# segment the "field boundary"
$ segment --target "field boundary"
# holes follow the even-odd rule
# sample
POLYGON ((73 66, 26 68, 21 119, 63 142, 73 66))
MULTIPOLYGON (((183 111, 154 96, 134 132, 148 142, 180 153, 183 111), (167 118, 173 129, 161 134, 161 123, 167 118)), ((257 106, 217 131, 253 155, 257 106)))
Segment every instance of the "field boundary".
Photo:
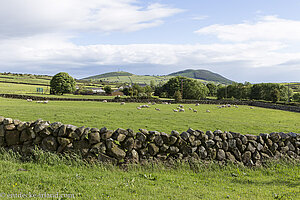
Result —
MULTIPOLYGON (((139 99, 131 98, 109 99, 104 99, 72 98, 67 98, 49 97, 45 97, 29 95, 13 94, 0 94, 0 97, 8 98, 21 99, 25 99, 23 100, 30 99, 40 101, 40 100, 61 101, 94 101, 101 102, 105 101, 110 102, 125 102, 142 103, 153 102, 157 103, 161 103, 165 102, 173 104, 178 102, 171 100, 162 100, 153 98, 151 99, 139 99)), ((184 100, 179 103, 186 104, 197 104, 195 103, 203 104, 213 104, 222 105, 226 104, 237 105, 244 105, 260 107, 265 108, 281 110, 285 111, 296 112, 300 113, 300 106, 287 105, 270 103, 258 101, 253 101, 225 100, 217 100, 208 99, 204 100, 184 100)))
POLYGON ((56 153, 74 153, 82 156, 86 159, 117 164, 126 162, 141 163, 145 161, 160 161, 194 159, 210 161, 215 160, 224 164, 228 162, 250 166, 260 166, 266 161, 270 159, 289 159, 300 161, 300 134, 296 133, 292 133, 274 132, 269 134, 251 135, 248 134, 244 135, 235 132, 209 131, 194 130, 190 128, 185 132, 180 133, 174 130, 169 134, 156 131, 149 131, 145 129, 139 129, 139 132, 135 132, 131 129, 126 129, 109 130, 104 127, 100 129, 96 128, 77 127, 73 125, 66 125, 59 122, 50 123, 49 121, 38 120, 29 122, 24 122, 10 118, 0 117, 0 147, 18 152, 22 155, 31 157, 36 147, 45 151, 56 153))

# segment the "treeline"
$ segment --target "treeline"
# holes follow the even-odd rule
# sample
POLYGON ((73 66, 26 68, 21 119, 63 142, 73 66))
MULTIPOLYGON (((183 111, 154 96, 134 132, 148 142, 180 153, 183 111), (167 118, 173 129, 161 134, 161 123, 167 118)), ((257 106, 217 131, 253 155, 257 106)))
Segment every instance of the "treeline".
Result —
MULTIPOLYGON (((247 82, 243 84, 241 83, 236 83, 226 86, 220 87, 217 91, 217 98, 220 99, 228 98, 241 99, 262 100, 275 102, 280 101, 286 101, 290 98, 291 101, 293 96, 293 91, 286 86, 275 83, 269 83, 251 84, 247 82)), ((293 100, 298 100, 297 98, 293 100)))
POLYGON ((196 80, 178 76, 170 79, 166 84, 156 87, 155 90, 154 95, 163 98, 174 98, 178 100, 183 99, 195 99, 197 100, 206 98, 208 96, 213 97, 217 97, 217 99, 234 99, 243 100, 241 99, 250 100, 262 100, 275 102, 280 101, 286 101, 291 100, 300 102, 300 93, 293 94, 293 90, 290 89, 286 86, 280 84, 274 83, 268 83, 252 84, 248 82, 242 83, 235 83, 226 86, 221 84, 217 85, 212 83, 204 84, 196 80))

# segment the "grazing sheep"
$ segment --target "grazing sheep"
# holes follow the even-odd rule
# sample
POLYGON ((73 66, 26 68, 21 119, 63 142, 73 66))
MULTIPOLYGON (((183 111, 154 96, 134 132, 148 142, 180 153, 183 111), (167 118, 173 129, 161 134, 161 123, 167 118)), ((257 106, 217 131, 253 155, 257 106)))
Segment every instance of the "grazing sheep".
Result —
POLYGON ((120 105, 125 105, 125 102, 121 102, 120 105))
POLYGON ((103 103, 107 103, 107 100, 103 100, 103 103))
POLYGON ((36 103, 43 103, 43 101, 36 101, 36 103))
POLYGON ((192 111, 197 113, 197 110, 196 109, 192 109, 194 110, 192 111))
POLYGON ((210 110, 206 110, 207 114, 208 113, 212 112, 210 110))
POLYGON ((174 109, 173 110, 174 112, 178 112, 178 110, 174 109))
POLYGON ((183 105, 179 105, 178 107, 183 108, 184 106, 183 105))
POLYGON ((250 109, 254 109, 254 107, 250 107, 250 109))
POLYGON ((196 104, 195 105, 195 106, 199 106, 201 104, 198 103, 196 104))
POLYGON ((236 105, 233 106, 236 108, 238 108, 238 106, 236 105))
POLYGON ((162 104, 168 104, 168 102, 162 102, 162 104))
POLYGON ((223 107, 221 106, 217 106, 218 109, 219 107, 219 109, 223 107))
POLYGON ((189 110, 193 110, 190 106, 189 109, 189 110))
POLYGON ((155 105, 157 103, 153 102, 152 105, 155 105))
POLYGON ((141 110, 141 107, 137 107, 138 110, 141 110))
POLYGON ((182 108, 178 110, 180 111, 178 112, 184 112, 186 111, 182 108))
POLYGON ((42 103, 46 104, 48 103, 48 100, 47 100, 42 103))
POLYGON ((27 99, 27 102, 32 102, 32 99, 27 99))
POLYGON ((160 111, 160 109, 159 108, 155 108, 155 110, 160 111))

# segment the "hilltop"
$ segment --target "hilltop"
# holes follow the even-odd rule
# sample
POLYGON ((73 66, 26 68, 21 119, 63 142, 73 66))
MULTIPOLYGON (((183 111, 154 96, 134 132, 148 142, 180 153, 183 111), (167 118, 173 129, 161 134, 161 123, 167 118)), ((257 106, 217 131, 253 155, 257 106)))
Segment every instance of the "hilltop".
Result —
POLYGON ((128 72, 120 71, 116 72, 112 72, 101 74, 88 77, 82 79, 82 80, 95 79, 100 79, 110 77, 126 76, 132 76, 133 74, 128 72))
POLYGON ((92 76, 81 79, 82 80, 99 80, 106 81, 112 83, 129 83, 134 82, 132 83, 148 84, 153 80, 156 84, 161 83, 167 82, 170 78, 177 76, 182 76, 199 80, 200 81, 205 83, 209 82, 213 82, 217 84, 221 83, 224 84, 230 84, 234 81, 232 81, 216 73, 211 72, 207 70, 192 70, 188 69, 188 70, 181 71, 169 74, 169 75, 156 76, 144 75, 135 75, 131 73, 122 71, 120 72, 111 72, 92 76))
POLYGON ((211 71, 199 69, 199 70, 186 69, 188 70, 185 70, 169 74, 169 76, 181 76, 190 78, 199 79, 207 81, 211 81, 220 83, 225 84, 230 84, 234 82, 216 73, 211 72, 211 71))

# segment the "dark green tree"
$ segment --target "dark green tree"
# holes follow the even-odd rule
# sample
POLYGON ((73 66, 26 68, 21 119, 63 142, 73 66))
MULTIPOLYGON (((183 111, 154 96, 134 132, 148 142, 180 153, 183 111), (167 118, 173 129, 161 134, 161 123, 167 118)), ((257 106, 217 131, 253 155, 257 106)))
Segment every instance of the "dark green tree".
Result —
POLYGON ((178 102, 182 101, 182 96, 180 91, 176 91, 173 96, 173 98, 174 98, 176 102, 178 102))
POLYGON ((107 95, 111 94, 112 93, 112 89, 111 86, 108 85, 104 87, 104 90, 107 95))
POLYGON ((198 81, 189 78, 177 76, 168 80, 169 81, 160 88, 156 89, 155 94, 156 96, 159 91, 159 96, 165 92, 167 93, 169 98, 173 97, 176 91, 180 91, 182 94, 182 98, 185 99, 200 99, 205 98, 209 91, 207 87, 202 83, 198 81))
POLYGON ((72 93, 75 91, 75 87, 76 83, 73 77, 71 77, 68 73, 64 72, 60 72, 54 76, 53 77, 50 82, 50 94, 57 94, 62 95, 66 93, 72 93))
POLYGON ((209 96, 214 97, 217 95, 217 89, 218 89, 216 85, 212 83, 208 83, 206 86, 209 90, 209 96))

